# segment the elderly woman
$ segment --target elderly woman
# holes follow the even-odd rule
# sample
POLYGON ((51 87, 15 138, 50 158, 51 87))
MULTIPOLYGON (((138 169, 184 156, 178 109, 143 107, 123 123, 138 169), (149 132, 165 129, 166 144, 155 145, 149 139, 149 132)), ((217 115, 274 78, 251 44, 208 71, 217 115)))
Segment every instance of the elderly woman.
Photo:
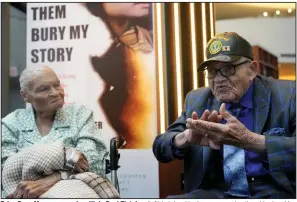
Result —
MULTIPOLYGON (((25 102, 32 104, 26 109, 19 109, 6 116, 2 121, 2 155, 1 159, 2 165, 2 170, 6 162, 23 150, 38 144, 51 144, 59 140, 65 145, 65 159, 68 159, 64 168, 69 168, 75 173, 81 173, 85 171, 89 171, 100 176, 105 176, 105 158, 108 153, 105 145, 94 123, 92 111, 83 106, 75 104, 64 105, 64 91, 56 74, 50 67, 38 67, 36 68, 26 68, 20 76, 20 92, 25 102)), ((66 179, 71 172, 57 171, 41 179, 33 181, 26 181, 20 182, 21 186, 17 186, 13 193, 7 193, 9 198, 36 198, 45 193, 58 182, 62 179, 66 179)))

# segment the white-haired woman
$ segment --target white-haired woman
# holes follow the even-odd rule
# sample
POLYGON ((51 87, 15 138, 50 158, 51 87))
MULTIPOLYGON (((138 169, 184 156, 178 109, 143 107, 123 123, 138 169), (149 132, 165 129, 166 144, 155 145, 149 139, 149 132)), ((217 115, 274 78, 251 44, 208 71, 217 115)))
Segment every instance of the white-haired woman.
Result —
MULTIPOLYGON (((2 119, 2 158, 1 156, 2 169, 8 159, 24 149, 37 144, 48 144, 56 141, 61 140, 65 146, 65 161, 71 159, 71 163, 65 162, 65 166, 72 169, 75 173, 81 173, 88 170, 101 176, 105 176, 105 158, 108 153, 105 145, 94 123, 92 111, 83 106, 75 104, 64 105, 64 91, 56 74, 51 68, 42 66, 34 68, 26 68, 20 76, 20 92, 25 102, 32 104, 26 109, 19 109, 11 113, 2 119)), ((37 198, 62 179, 67 178, 68 173, 56 171, 40 180, 20 182, 21 186, 17 186, 13 193, 7 193, 9 198, 37 198)))

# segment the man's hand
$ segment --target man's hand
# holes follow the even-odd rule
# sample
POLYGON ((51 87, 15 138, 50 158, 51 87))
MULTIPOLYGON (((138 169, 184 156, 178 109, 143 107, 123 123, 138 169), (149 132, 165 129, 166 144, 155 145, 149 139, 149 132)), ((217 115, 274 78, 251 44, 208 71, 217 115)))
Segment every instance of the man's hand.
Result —
POLYGON ((71 148, 67 148, 66 151, 66 158, 67 160, 72 159, 75 163, 74 168, 73 170, 79 173, 81 173, 87 171, 89 167, 88 161, 84 154, 82 152, 75 150, 77 149, 71 148))
POLYGON ((56 183, 61 179, 60 177, 60 173, 57 172, 42 179, 34 181, 23 181, 18 184, 16 190, 11 194, 6 197, 8 198, 37 198, 43 194, 47 191, 56 183))
MULTIPOLYGON (((189 123, 189 121, 196 120, 198 120, 199 118, 196 112, 192 112, 192 119, 187 119, 187 125, 188 129, 187 129, 182 133, 178 134, 174 139, 174 143, 176 147, 181 148, 185 148, 189 146, 191 144, 198 144, 204 146, 209 146, 214 149, 219 149, 220 147, 221 146, 207 137, 203 136, 203 131, 194 129, 189 123)), ((217 115, 219 114, 214 110, 211 114, 209 110, 205 110, 200 119, 200 120, 208 121, 213 122, 220 122, 222 119, 221 115, 217 115)))
POLYGON ((233 116, 227 111, 224 102, 220 108, 220 114, 227 122, 226 124, 222 124, 218 123, 208 122, 204 120, 193 120, 189 121, 189 125, 197 131, 201 131, 204 136, 219 144, 226 144, 248 149, 254 151, 261 153, 265 151, 265 137, 261 135, 252 132, 247 129, 237 118, 233 116))

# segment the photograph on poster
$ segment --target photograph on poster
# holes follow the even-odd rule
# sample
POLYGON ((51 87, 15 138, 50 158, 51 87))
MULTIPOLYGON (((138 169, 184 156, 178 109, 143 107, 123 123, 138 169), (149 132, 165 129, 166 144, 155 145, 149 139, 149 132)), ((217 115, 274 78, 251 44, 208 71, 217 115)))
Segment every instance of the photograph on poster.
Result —
POLYGON ((152 53, 153 49, 152 14, 151 3, 86 3, 86 6, 92 15, 96 16, 103 20, 114 41, 104 55, 100 56, 91 57, 93 67, 98 74, 105 82, 105 88, 100 98, 98 98, 98 102, 102 107, 105 114, 109 122, 119 136, 122 136, 125 140, 124 148, 150 148, 154 137, 153 130, 155 109, 154 98, 156 93, 153 87, 155 82, 155 77, 153 69, 155 68, 154 63, 141 56, 152 53))

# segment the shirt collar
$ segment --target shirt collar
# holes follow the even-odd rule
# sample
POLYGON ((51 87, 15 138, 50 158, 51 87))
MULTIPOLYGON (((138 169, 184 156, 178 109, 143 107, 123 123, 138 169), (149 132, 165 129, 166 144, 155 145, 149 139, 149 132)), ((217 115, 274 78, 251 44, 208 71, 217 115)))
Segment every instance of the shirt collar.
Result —
MULTIPOLYGON (((52 127, 55 129, 58 128, 69 127, 70 125, 69 123, 67 111, 65 110, 64 105, 61 109, 60 107, 56 112, 53 125, 52 127)), ((26 113, 26 120, 27 120, 26 124, 23 124, 23 131, 32 130, 36 127, 36 123, 35 119, 34 110, 32 106, 33 105, 29 105, 26 110, 25 115, 26 113)))
MULTIPOLYGON (((247 108, 252 109, 253 105, 252 101, 253 97, 254 85, 254 80, 250 86, 247 91, 240 100, 240 105, 247 108)), ((232 105, 232 103, 226 103, 226 109, 229 109, 232 105)))

